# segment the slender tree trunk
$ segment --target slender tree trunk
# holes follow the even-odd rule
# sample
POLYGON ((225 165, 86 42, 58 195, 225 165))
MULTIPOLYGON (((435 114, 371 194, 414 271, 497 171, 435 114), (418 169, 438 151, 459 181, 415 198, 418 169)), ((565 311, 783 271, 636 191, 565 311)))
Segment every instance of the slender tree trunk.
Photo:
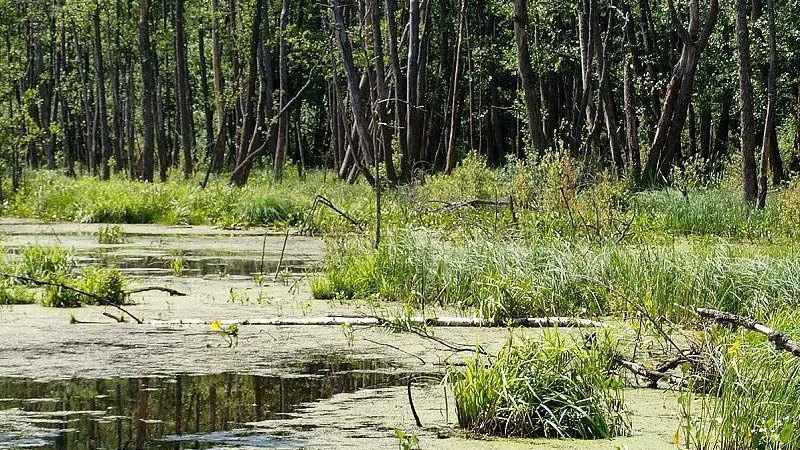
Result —
MULTIPOLYGON (((286 41, 286 29, 288 25, 289 7, 289 0, 283 0, 279 25, 280 29, 279 48, 279 108, 283 108, 288 100, 288 67, 286 41)), ((274 163, 274 176, 276 181, 281 180, 283 168, 285 164, 289 137, 288 130, 289 116, 285 115, 278 120, 278 130, 276 148, 274 163)))
POLYGON ((401 153, 401 179, 408 181, 411 177, 411 164, 409 158, 406 135, 407 106, 405 102, 407 96, 406 91, 406 80, 400 66, 398 45, 399 39, 396 20, 397 8, 396 0, 386 0, 386 13, 390 62, 394 80, 394 89, 395 99, 394 106, 396 127, 399 131, 398 136, 398 141, 401 153))
POLYGON ((459 21, 455 59, 455 67, 453 72, 451 93, 452 103, 450 106, 450 115, 449 134, 447 146, 445 169, 445 174, 450 174, 455 166, 455 142, 459 109, 459 87, 461 75, 461 51, 463 40, 463 32, 466 19, 466 0, 461 0, 460 4, 459 21))
POLYGON ((513 17, 517 59, 524 96, 527 115, 528 134, 532 147, 540 157, 544 155, 546 145, 542 128, 540 97, 537 87, 537 82, 532 68, 526 28, 528 21, 526 0, 515 0, 514 5, 513 17))
MULTIPOLYGON (((368 165, 373 165, 375 160, 373 158, 374 152, 371 138, 368 132, 368 125, 366 122, 366 116, 362 108, 362 102, 358 79, 353 63, 352 54, 352 49, 342 15, 341 8, 338 0, 331 0, 335 25, 336 34, 338 38, 339 48, 342 56, 342 60, 348 84, 348 91, 352 110, 358 136, 358 141, 368 165)), ((369 169, 365 167, 360 168, 365 175, 369 175, 369 169)), ((359 160, 356 156, 355 161, 359 160)))
POLYGON ((638 136, 638 119, 636 113, 634 96, 635 96, 632 64, 630 63, 630 59, 627 59, 624 69, 624 106, 626 126, 626 133, 627 149, 629 165, 629 172, 633 178, 634 182, 638 184, 641 171, 641 157, 638 136))
POLYGON ((643 181, 649 184, 664 183, 668 181, 671 166, 680 149, 680 142, 692 95, 693 83, 699 57, 707 45, 710 36, 716 23, 719 9, 717 0, 711 0, 709 7, 705 26, 701 34, 699 31, 700 23, 699 0, 691 0, 688 29, 683 26, 674 7, 673 0, 668 0, 670 16, 674 27, 683 42, 683 47, 680 58, 673 69, 671 80, 666 93, 656 131, 643 174, 643 181))
POLYGON ((150 5, 149 0, 139 0, 139 27, 138 31, 140 56, 141 60, 142 93, 141 97, 142 105, 143 140, 141 177, 146 181, 153 182, 153 161, 155 130, 154 114, 153 110, 155 101, 155 84, 153 78, 152 60, 150 54, 151 45, 149 31, 149 11, 150 5))
POLYGON ((419 0, 409 0, 409 38, 407 64, 406 85, 406 140, 408 151, 408 160, 412 171, 416 163, 420 159, 421 153, 419 137, 422 131, 418 129, 419 104, 417 97, 417 87, 419 67, 419 61, 420 41, 419 37, 420 7, 419 0))
MULTIPOLYGON (((208 85, 207 64, 205 52, 205 27, 201 26, 198 30, 199 69, 200 79, 200 86, 203 103, 203 112, 204 114, 206 150, 209 156, 213 157, 212 151, 214 139, 214 118, 210 100, 208 85)), ((209 164, 212 162, 209 157, 209 164)))
POLYGON ((375 76, 377 96, 377 103, 376 107, 381 124, 380 129, 381 144, 383 148, 383 159, 387 176, 387 180, 390 185, 395 185, 397 181, 396 171, 394 166, 393 157, 392 140, 393 132, 389 124, 390 121, 387 110, 387 102, 390 97, 385 82, 386 77, 384 60, 382 36, 380 21, 379 5, 377 0, 370 0, 373 51, 375 59, 375 76))
POLYGON ((193 171, 191 120, 191 108, 189 101, 188 62, 186 51, 186 39, 184 23, 184 0, 175 0, 175 37, 176 59, 176 101, 178 112, 179 127, 181 136, 181 144, 183 156, 183 169, 185 179, 189 179, 192 175, 193 171))
POLYGON ((744 198, 748 203, 755 205, 757 194, 755 156, 755 133, 753 113, 753 94, 751 76, 750 47, 750 41, 748 25, 748 13, 747 8, 748 4, 746 0, 738 0, 736 21, 737 41, 739 56, 740 113, 740 150, 742 157, 743 182, 744 198))
POLYGON ((101 145, 102 150, 101 157, 101 175, 104 180, 109 179, 110 173, 109 160, 111 156, 111 148, 109 138, 109 132, 107 118, 105 84, 105 77, 103 63, 102 45, 100 35, 100 26, 99 9, 95 9, 92 21, 93 25, 94 47, 95 65, 97 92, 97 99, 99 119, 99 126, 101 145))

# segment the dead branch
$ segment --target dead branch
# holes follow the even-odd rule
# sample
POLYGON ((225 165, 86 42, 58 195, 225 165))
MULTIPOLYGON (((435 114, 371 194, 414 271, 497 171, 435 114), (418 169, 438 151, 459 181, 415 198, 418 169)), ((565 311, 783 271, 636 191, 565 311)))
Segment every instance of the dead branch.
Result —
POLYGON ((346 213, 337 208, 329 199, 321 195, 317 195, 307 216, 302 225, 299 233, 302 234, 305 230, 307 225, 315 213, 320 204, 324 205, 356 227, 361 231, 365 229, 364 225, 358 222, 346 213))
POLYGON ((102 297, 64 284, 30 278, 23 276, 0 272, 0 276, 12 278, 30 283, 41 286, 52 286, 62 288, 96 300, 101 304, 105 306, 110 306, 115 308, 134 319, 138 324, 142 324, 144 322, 116 303, 102 297))
POLYGON ((129 295, 137 293, 152 291, 160 291, 169 293, 170 296, 187 296, 187 294, 168 287, 152 286, 147 287, 143 287, 137 288, 125 291, 125 295, 129 295))
POLYGON ((706 308, 697 308, 696 310, 699 315, 703 317, 712 319, 719 323, 743 328, 760 333, 766 336, 768 340, 774 344, 776 349, 786 351, 796 356, 800 357, 800 344, 792 340, 782 332, 768 327, 757 321, 753 318, 712 309, 706 308))

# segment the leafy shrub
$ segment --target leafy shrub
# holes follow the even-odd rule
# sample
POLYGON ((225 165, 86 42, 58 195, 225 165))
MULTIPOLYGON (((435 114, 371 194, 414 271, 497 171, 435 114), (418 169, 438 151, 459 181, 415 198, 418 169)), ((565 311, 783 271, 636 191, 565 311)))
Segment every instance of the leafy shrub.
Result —
POLYGON ((72 276, 62 272, 51 275, 50 281, 58 285, 50 285, 46 286, 44 294, 42 298, 42 305, 49 307, 56 307, 71 308, 80 306, 82 301, 88 297, 66 287, 71 287, 79 289, 77 280, 72 276))
POLYGON ((82 304, 95 305, 100 303, 98 297, 109 303, 119 305, 124 303, 126 299, 124 280, 120 271, 116 269, 105 269, 93 267, 87 267, 78 278, 64 273, 58 273, 51 277, 51 282, 62 286, 47 286, 43 298, 43 306, 56 307, 77 307, 82 304), (84 292, 92 295, 85 295, 80 292, 84 292))
POLYGON ((59 246, 46 247, 37 245, 29 245, 23 250, 20 263, 17 266, 17 274, 34 279, 47 279, 51 274, 62 273, 66 273, 72 270, 74 263, 67 249, 59 246))
POLYGON ((613 372, 615 356, 607 336, 594 347, 559 336, 558 330, 545 333, 541 340, 526 340, 515 346, 510 339, 492 362, 480 356, 467 361, 465 369, 451 368, 449 377, 456 403, 456 409, 460 426, 482 434, 509 436, 540 437, 605 438, 627 434, 630 430, 629 420, 624 408, 623 395, 624 379, 613 372))
POLYGON ((36 302, 36 295, 35 291, 27 287, 12 283, 8 281, 0 282, 0 305, 31 304, 36 302))

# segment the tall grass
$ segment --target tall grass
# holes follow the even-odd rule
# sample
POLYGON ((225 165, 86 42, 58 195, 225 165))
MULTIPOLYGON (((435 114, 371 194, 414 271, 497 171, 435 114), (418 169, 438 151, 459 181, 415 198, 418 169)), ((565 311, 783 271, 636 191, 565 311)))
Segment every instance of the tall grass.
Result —
MULTIPOLYGON (((798 188, 794 187, 769 200, 766 211, 757 211, 744 204, 739 193, 726 187, 692 188, 686 198, 674 189, 634 193, 625 181, 616 181, 608 173, 594 174, 583 170, 579 163, 564 156, 551 155, 537 163, 511 162, 500 169, 487 169, 479 157, 467 157, 451 175, 429 175, 423 183, 384 190, 382 214, 385 227, 420 226, 447 230, 455 234, 472 235, 477 230, 503 235, 513 234, 539 238, 588 238, 598 242, 647 242, 654 236, 713 235, 741 240, 791 236, 797 233, 798 188), (446 203, 473 199, 513 201, 513 211, 509 206, 441 209, 446 203)), ((146 223, 286 226, 302 224, 316 195, 323 195, 369 229, 375 218, 374 192, 366 183, 346 184, 321 171, 311 170, 302 181, 289 170, 283 182, 275 183, 270 171, 254 172, 247 186, 242 188, 230 186, 223 177, 214 180, 204 189, 199 188, 199 179, 186 180, 176 177, 165 183, 147 183, 117 178, 107 181, 87 177, 74 179, 46 171, 28 173, 22 188, 4 209, 3 214, 49 220, 120 223, 146 223)), ((352 227, 331 211, 322 208, 310 226, 325 232, 353 231, 352 227)))
MULTIPOLYGON (((791 449, 800 448, 800 404, 797 400, 800 396, 800 360, 794 356, 778 351, 762 337, 751 333, 719 330, 713 337, 711 344, 719 348, 713 365, 719 373, 715 386, 707 396, 695 397, 690 393, 684 393, 680 398, 682 421, 682 438, 687 449, 791 449)), ((798 323, 796 315, 789 321, 794 324, 791 332, 797 337, 798 323)), ((780 325, 787 329, 787 322, 780 325)))
POLYGON ((624 380, 613 372, 614 350, 605 336, 595 347, 561 336, 556 330, 545 334, 541 340, 525 340, 515 346, 510 340, 491 363, 479 355, 468 361, 463 369, 451 369, 449 377, 456 403, 459 426, 484 434, 508 436, 543 437, 606 438, 627 434, 631 428, 624 407, 623 394, 624 380))
POLYGON ((601 316, 646 311, 654 317, 683 322, 694 319, 691 309, 700 305, 763 318, 775 309, 800 306, 800 257, 796 251, 773 257, 756 256, 735 246, 717 243, 635 246, 594 246, 550 240, 538 240, 526 246, 477 238, 454 244, 438 240, 428 233, 400 230, 388 238, 378 251, 373 251, 365 241, 333 241, 329 242, 324 274, 312 283, 312 293, 317 297, 367 298, 376 295, 385 300, 407 302, 413 306, 440 305, 473 310, 482 316, 499 318, 547 315, 578 315, 601 316))

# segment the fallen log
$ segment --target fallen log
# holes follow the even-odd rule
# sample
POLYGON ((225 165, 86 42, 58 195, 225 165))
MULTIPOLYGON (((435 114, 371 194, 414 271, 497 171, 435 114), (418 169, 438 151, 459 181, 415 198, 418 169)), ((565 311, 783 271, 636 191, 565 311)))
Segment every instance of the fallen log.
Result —
MULTIPOLYGON (((501 320, 474 318, 446 317, 436 318, 410 317, 392 317, 384 318, 372 316, 324 316, 320 317, 270 318, 245 319, 240 321, 234 320, 219 320, 224 325, 235 323, 239 325, 272 326, 301 326, 305 325, 328 326, 342 325, 367 326, 390 324, 398 322, 439 327, 528 327, 532 328, 555 327, 581 327, 610 328, 609 324, 602 322, 586 319, 562 317, 520 318, 501 320)), ((180 320, 155 320, 147 323, 158 325, 210 325, 216 320, 198 319, 182 319, 180 320)))
POLYGON ((740 327, 763 334, 775 345, 776 349, 786 351, 796 356, 800 357, 800 344, 792 340, 782 332, 768 327, 757 321, 753 318, 712 309, 706 308, 697 308, 696 311, 702 317, 709 318, 719 323, 740 327))

